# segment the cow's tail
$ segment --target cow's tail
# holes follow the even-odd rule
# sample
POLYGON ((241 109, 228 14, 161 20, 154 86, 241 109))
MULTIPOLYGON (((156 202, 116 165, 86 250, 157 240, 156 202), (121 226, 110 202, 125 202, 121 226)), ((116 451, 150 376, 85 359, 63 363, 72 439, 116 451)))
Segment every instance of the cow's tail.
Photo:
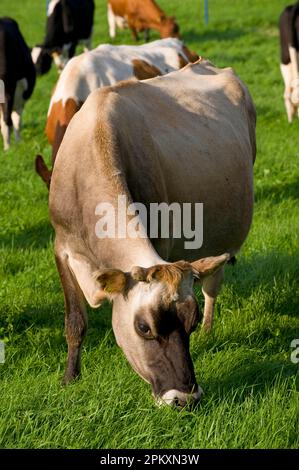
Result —
POLYGON ((49 190, 51 180, 52 172, 52 170, 49 170, 45 162, 43 157, 41 155, 37 155, 35 159, 35 167, 36 171, 45 183, 49 190))

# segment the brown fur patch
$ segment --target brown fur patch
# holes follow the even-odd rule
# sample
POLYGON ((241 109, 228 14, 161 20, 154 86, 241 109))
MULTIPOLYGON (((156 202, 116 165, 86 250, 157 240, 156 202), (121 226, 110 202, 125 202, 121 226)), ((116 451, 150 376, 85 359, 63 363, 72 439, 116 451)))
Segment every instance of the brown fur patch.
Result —
POLYGON ((181 54, 178 54, 179 58, 179 67, 181 68, 185 67, 188 63, 185 59, 181 54))
POLYGON ((164 301, 171 301, 178 293, 179 287, 186 274, 189 274, 192 269, 190 263, 183 261, 179 261, 172 264, 166 264, 156 265, 149 268, 143 268, 137 267, 133 268, 131 273, 132 277, 136 280, 145 282, 149 283, 154 281, 161 282, 165 284, 166 290, 165 294, 164 301))
POLYGON ((52 105, 50 113, 47 120, 45 131, 48 138, 49 143, 53 146, 54 144, 59 147, 60 144, 65 131, 71 119, 78 110, 79 110, 83 103, 81 102, 77 103, 73 98, 69 98, 63 106, 62 99, 52 105), (57 129, 65 128, 62 137, 60 132, 57 137, 57 129), (57 139, 60 140, 59 143, 54 141, 57 139))
POLYGON ((197 52, 191 51, 185 46, 183 46, 183 51, 187 58, 188 58, 189 62, 193 63, 197 61, 202 58, 196 53, 197 52))
POLYGON ((135 59, 132 60, 133 68, 133 72, 135 76, 138 80, 143 80, 151 78, 162 75, 159 69, 143 60, 135 59))

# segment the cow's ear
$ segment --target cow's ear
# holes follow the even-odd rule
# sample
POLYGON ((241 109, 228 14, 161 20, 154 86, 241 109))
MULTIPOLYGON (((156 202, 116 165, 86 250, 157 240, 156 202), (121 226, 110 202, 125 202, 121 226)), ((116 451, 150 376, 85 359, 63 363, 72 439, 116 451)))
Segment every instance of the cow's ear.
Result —
POLYGON ((200 259, 191 263, 193 270, 194 276, 200 279, 212 275, 226 263, 228 262, 231 256, 227 253, 214 257, 209 257, 200 259))
POLYGON ((97 281, 100 285, 102 290, 108 295, 106 296, 112 296, 118 294, 122 294, 125 292, 127 280, 126 274, 122 271, 117 269, 106 269, 108 270, 99 271, 94 274, 97 281))

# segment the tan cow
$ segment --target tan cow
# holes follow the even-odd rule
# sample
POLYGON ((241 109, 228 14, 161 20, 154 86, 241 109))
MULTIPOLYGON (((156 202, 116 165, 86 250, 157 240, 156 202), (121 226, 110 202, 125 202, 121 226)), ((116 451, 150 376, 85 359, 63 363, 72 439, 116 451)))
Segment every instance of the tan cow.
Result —
POLYGON ((189 336, 198 323, 199 313, 193 290, 193 280, 201 282, 205 301, 203 324, 206 329, 211 329, 215 302, 222 281, 224 264, 239 250, 247 235, 251 224, 253 207, 253 164, 255 157, 255 109, 247 89, 230 68, 219 70, 207 61, 188 65, 180 71, 141 82, 130 80, 93 92, 69 125, 57 155, 50 190, 50 216, 56 233, 55 254, 65 296, 66 316, 65 321, 68 346, 68 357, 64 380, 66 384, 78 375, 80 370, 80 352, 87 325, 85 302, 96 309, 105 298, 113 300, 112 323, 117 342, 135 371, 152 386, 153 395, 159 401, 180 406, 199 399, 202 390, 197 385, 189 349, 189 336), (182 208, 183 204, 203 203, 203 244, 195 249, 187 248, 185 232, 179 239, 172 235, 178 219, 169 217, 170 237, 150 239, 146 234, 144 217, 130 206, 123 219, 119 204, 120 197, 148 208, 154 203, 178 204, 182 208), (109 236, 99 230, 103 206, 115 217, 118 230, 109 236), (129 232, 137 218, 141 236, 135 237, 129 232))
MULTIPOLYGON (((173 38, 169 38, 152 42, 145 45, 137 46, 116 46, 105 44, 91 51, 80 55, 70 60, 60 76, 52 96, 49 107, 46 126, 46 133, 49 142, 52 146, 52 161, 54 165, 55 157, 67 127, 72 117, 80 108, 91 92, 97 88, 113 84, 128 78, 135 77, 141 80, 168 73, 184 66, 189 62, 194 62, 199 58, 197 54, 188 50, 180 40, 173 38)), ((36 170, 49 188, 52 172, 47 167, 42 157, 36 156, 36 170)))
POLYGON ((138 32, 144 32, 146 41, 149 39, 149 30, 152 29, 157 30, 160 34, 161 38, 174 37, 179 37, 179 27, 176 22, 174 17, 168 17, 164 12, 157 4, 154 0, 108 0, 108 8, 107 12, 110 38, 114 38, 116 34, 116 26, 123 30, 126 26, 130 28, 134 39, 138 41, 138 32))

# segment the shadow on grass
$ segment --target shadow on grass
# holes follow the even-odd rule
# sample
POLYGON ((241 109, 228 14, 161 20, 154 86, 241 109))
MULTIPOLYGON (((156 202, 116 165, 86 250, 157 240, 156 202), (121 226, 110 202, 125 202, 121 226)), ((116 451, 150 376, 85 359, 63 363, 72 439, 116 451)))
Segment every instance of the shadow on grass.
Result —
POLYGON ((299 178, 290 182, 283 182, 285 181, 271 183, 270 185, 264 184, 266 185, 256 187, 255 192, 255 200, 257 203, 266 200, 271 200, 271 202, 276 203, 284 202, 288 199, 295 200, 299 199, 299 178))
POLYGON ((0 246, 7 248, 18 248, 22 249, 35 248, 39 249, 46 248, 53 239, 54 235, 53 229, 49 221, 43 220, 33 226, 28 227, 15 233, 0 235, 0 246))
MULTIPOLYGON (((65 343, 64 332, 64 314, 63 295, 61 291, 61 301, 46 304, 41 308, 36 306, 28 305, 25 310, 13 319, 12 324, 14 334, 22 334, 26 335, 26 330, 34 330, 37 342, 41 341, 39 337, 47 336, 48 342, 48 346, 54 347, 57 342, 55 334, 52 338, 51 331, 61 330, 61 339, 60 343, 65 343), (52 340, 55 342, 52 345, 52 340)), ((84 341, 84 345, 90 348, 96 347, 101 340, 106 336, 108 331, 112 328, 111 304, 105 302, 101 308, 95 309, 88 308, 88 326, 87 335, 84 341)))
POLYGON ((263 309, 275 315, 283 315, 298 316, 299 296, 297 281, 299 274, 299 253, 289 255, 285 253, 271 251, 265 255, 261 254, 257 254, 249 258, 243 258, 240 256, 237 263, 234 267, 230 266, 226 268, 225 277, 225 283, 232 288, 234 293, 239 300, 248 299, 257 291, 262 291, 263 297, 263 309), (273 292, 273 296, 269 295, 273 292))
POLYGON ((292 364, 291 362, 275 361, 265 360, 267 361, 256 361, 236 369, 232 374, 222 377, 208 384, 209 393, 213 394, 220 400, 227 399, 228 395, 232 395, 232 402, 237 403, 242 403, 249 397, 251 398, 258 395, 264 395, 270 388, 277 387, 277 382, 286 380, 292 377, 296 377, 297 369, 296 365, 292 364))
POLYGON ((188 30, 190 31, 183 31, 182 35, 184 40, 187 43, 192 41, 196 42, 203 43, 211 41, 232 41, 241 37, 247 34, 247 32, 241 29, 230 29, 222 31, 218 30, 212 30, 200 32, 200 31, 193 29, 188 30))

